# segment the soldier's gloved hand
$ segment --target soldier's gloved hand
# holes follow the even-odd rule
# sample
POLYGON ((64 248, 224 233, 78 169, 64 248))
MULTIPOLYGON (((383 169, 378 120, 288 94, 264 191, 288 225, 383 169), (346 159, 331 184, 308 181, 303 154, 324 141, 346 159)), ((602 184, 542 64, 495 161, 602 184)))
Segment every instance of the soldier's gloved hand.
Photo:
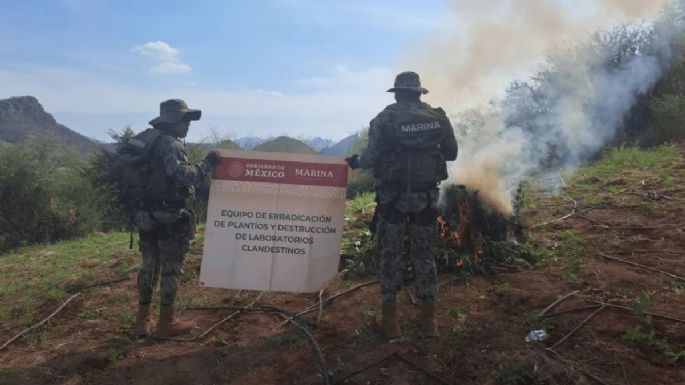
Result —
POLYGON ((349 166, 349 167, 353 169, 357 169, 359 166, 358 161, 359 155, 357 154, 355 154, 350 157, 345 158, 345 160, 349 166))
POLYGON ((213 150, 208 153, 204 159, 204 162, 214 167, 220 163, 221 161, 221 156, 219 152, 215 150, 213 150))

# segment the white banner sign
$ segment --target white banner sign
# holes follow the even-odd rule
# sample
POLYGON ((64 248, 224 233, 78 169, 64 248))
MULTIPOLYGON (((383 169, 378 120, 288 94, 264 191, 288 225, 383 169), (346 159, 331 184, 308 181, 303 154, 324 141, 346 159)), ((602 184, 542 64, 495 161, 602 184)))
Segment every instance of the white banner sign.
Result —
POLYGON ((210 191, 200 282, 207 287, 295 292, 316 292, 327 286, 337 273, 343 227, 348 167, 343 159, 313 155, 221 150, 222 162, 215 169, 210 191))

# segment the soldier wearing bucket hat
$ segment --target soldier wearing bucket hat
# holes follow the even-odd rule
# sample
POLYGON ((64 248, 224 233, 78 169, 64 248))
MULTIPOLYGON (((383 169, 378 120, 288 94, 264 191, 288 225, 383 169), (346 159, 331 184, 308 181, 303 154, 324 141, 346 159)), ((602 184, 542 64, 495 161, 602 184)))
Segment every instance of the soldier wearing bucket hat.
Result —
POLYGON ((156 128, 169 131, 177 137, 186 137, 190 121, 196 121, 200 119, 201 115, 201 111, 196 109, 189 109, 187 105, 183 100, 177 99, 171 99, 160 103, 160 116, 150 121, 149 124, 156 128))
POLYGON ((429 91, 421 86, 421 82, 417 73, 409 71, 401 73, 397 75, 393 87, 387 90, 387 92, 396 92, 400 90, 405 90, 414 91, 418 92, 422 94, 427 94, 429 91))
POLYGON ((420 303, 420 331, 426 336, 438 336, 438 330, 435 315, 436 308, 437 280, 436 267, 432 247, 437 238, 437 222, 438 184, 447 177, 446 161, 454 161, 457 156, 457 144, 451 123, 442 108, 434 108, 420 100, 421 95, 429 92, 422 86, 418 73, 408 71, 398 74, 392 87, 387 91, 395 94, 396 103, 389 105, 372 120, 369 127, 368 145, 360 157, 356 154, 346 159, 351 168, 372 168, 375 182, 378 220, 376 224, 375 237, 380 254, 381 315, 375 321, 376 328, 390 340, 401 335, 397 315, 398 310, 396 297, 403 284, 404 268, 401 257, 406 233, 408 228, 411 241, 411 255, 415 269, 415 284, 420 303))
POLYGON ((190 164, 183 141, 179 139, 186 137, 191 121, 200 120, 201 110, 190 109, 184 101, 179 99, 171 99, 160 103, 160 115, 149 122, 153 128, 142 132, 130 141, 143 149, 143 161, 147 167, 145 176, 144 191, 138 202, 134 202, 135 211, 134 220, 139 232, 140 246, 143 262, 138 278, 139 303, 134 334, 141 338, 149 333, 150 309, 154 289, 158 280, 160 281, 160 311, 155 336, 164 338, 187 333, 195 326, 194 322, 176 319, 174 315, 174 303, 184 257, 195 232, 195 214, 193 209, 195 186, 205 183, 214 168, 222 159, 217 151, 212 151, 198 164, 190 164))

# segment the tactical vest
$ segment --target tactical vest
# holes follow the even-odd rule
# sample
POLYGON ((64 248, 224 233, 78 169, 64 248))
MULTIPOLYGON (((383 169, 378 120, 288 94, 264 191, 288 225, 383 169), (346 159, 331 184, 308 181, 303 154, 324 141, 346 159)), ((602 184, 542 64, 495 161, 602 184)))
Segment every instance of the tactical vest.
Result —
MULTIPOLYGON (((150 166, 149 182, 145 198, 146 202, 155 206, 154 209, 158 209, 160 203, 166 206, 182 207, 186 205, 185 201, 192 193, 192 187, 184 185, 177 184, 173 177, 166 173, 166 167, 164 158, 167 154, 163 152, 160 148, 156 148, 151 157, 149 162, 150 166)), ((160 138, 158 146, 169 146, 166 142, 170 140, 175 141, 179 139, 168 137, 165 133, 165 137, 160 138)), ((167 150, 173 150, 170 146, 167 150)))
POLYGON ((390 111, 390 125, 385 127, 385 135, 388 139, 388 146, 390 151, 382 156, 374 170, 374 176, 383 183, 396 184, 405 186, 407 191, 411 191, 435 184, 447 178, 446 162, 440 150, 439 146, 448 136, 451 125, 444 112, 440 109, 435 109, 424 103, 397 103, 390 111))

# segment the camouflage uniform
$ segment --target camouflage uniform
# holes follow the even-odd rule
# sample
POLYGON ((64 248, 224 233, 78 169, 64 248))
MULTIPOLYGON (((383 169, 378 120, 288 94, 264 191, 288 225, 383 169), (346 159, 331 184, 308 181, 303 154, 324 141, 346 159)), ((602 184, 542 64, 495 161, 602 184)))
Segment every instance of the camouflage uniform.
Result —
MULTIPOLYGON (((403 283, 403 264, 401 258, 406 230, 408 225, 411 242, 411 254, 415 269, 415 281, 418 297, 425 300, 433 300, 437 292, 437 279, 435 262, 432 247, 437 238, 437 213, 438 183, 446 177, 446 168, 443 175, 411 182, 404 178, 404 173, 397 173, 393 168, 402 166, 403 162, 408 162, 404 156, 408 150, 395 140, 396 122, 398 114, 411 115, 411 111, 428 111, 444 118, 437 144, 424 150, 439 153, 441 158, 436 167, 445 167, 445 161, 455 160, 457 155, 457 144, 452 128, 442 109, 433 109, 429 104, 418 102, 400 102, 389 105, 370 122, 368 145, 355 166, 362 168, 373 168, 376 187, 379 219, 376 230, 376 239, 380 252, 380 286, 384 303, 392 303, 403 283), (407 210, 398 202, 407 188, 407 184, 411 184, 412 197, 424 199, 424 208, 419 210, 407 210)), ((418 75, 411 73, 404 73, 397 76, 399 81, 404 74, 415 76, 418 83, 418 75)), ((429 131, 417 130, 416 136, 420 136, 429 131)), ((417 91, 428 92, 418 85, 417 91)), ((421 209, 421 201, 417 207, 421 209)))
POLYGON ((204 182, 211 173, 212 165, 205 161, 197 165, 190 164, 182 142, 170 134, 162 134, 156 144, 151 159, 151 179, 159 192, 158 196, 144 203, 147 209, 136 213, 136 223, 139 229, 140 241, 140 248, 143 258, 143 263, 138 278, 139 301, 143 304, 150 303, 159 276, 161 275, 160 296, 162 305, 172 305, 176 296, 177 282, 180 276, 183 260, 195 231, 195 217, 191 209, 194 192, 193 186, 204 182))
POLYGON ((189 163, 183 142, 177 138, 186 137, 191 121, 200 119, 201 111, 188 108, 185 102, 179 99, 171 99, 160 103, 160 116, 150 122, 154 129, 145 131, 129 141, 135 145, 146 149, 146 170, 142 201, 136 204, 135 222, 139 230, 141 251, 143 262, 138 278, 139 302, 134 335, 141 337, 149 333, 150 310, 153 291, 161 274, 160 295, 161 296, 159 318, 155 334, 159 339, 187 333, 194 327, 195 322, 176 319, 174 315, 174 302, 184 257, 195 231, 195 214, 191 208, 194 198, 194 186, 204 182, 222 158, 217 151, 210 151, 200 164, 194 165, 189 163))

